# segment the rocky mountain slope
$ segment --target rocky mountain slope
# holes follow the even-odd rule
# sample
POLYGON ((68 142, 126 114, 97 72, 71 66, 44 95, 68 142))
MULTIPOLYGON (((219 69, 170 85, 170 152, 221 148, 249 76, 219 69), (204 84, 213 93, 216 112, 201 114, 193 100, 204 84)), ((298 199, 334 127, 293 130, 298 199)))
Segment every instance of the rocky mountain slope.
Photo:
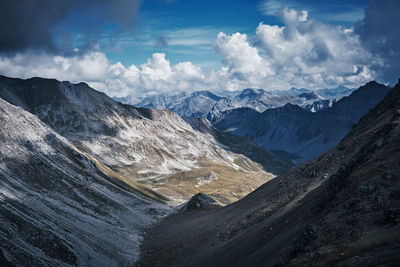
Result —
POLYGON ((344 98, 333 104, 331 108, 312 113, 296 105, 288 104, 282 107, 273 109, 269 109, 261 113, 249 108, 240 108, 225 112, 213 125, 218 129, 235 135, 249 138, 259 143, 266 149, 270 151, 278 150, 287 153, 293 154, 298 157, 298 162, 304 162, 317 156, 336 145, 349 131, 355 123, 384 97, 389 90, 387 86, 374 82, 370 82, 356 90, 349 96, 344 98))
POLYGON ((228 206, 209 210, 185 211, 168 217, 156 226, 146 235, 142 251, 141 266, 388 266, 396 266, 400 260, 400 163, 400 82, 382 101, 358 122, 338 145, 317 158, 286 174, 271 180, 243 199, 228 206))
POLYGON ((327 99, 334 99, 339 100, 344 97, 349 95, 357 88, 348 88, 344 86, 338 86, 340 87, 332 88, 328 88, 316 90, 315 93, 327 99))
POLYGON ((125 97, 112 97, 112 99, 114 99, 116 101, 126 104, 133 105, 141 101, 143 99, 140 99, 140 98, 129 95, 125 97))
POLYGON ((301 93, 297 95, 291 95, 290 93, 284 94, 282 91, 281 94, 276 94, 272 92, 268 92, 262 89, 245 89, 238 95, 234 99, 239 103, 241 107, 248 107, 256 110, 259 112, 263 112, 269 108, 274 108, 278 107, 283 106, 288 103, 295 104, 301 106, 305 106, 312 103, 323 99, 321 97, 312 92, 301 93))
POLYGON ((154 200, 162 201, 164 198, 141 185, 115 174, 110 169, 88 157, 66 139, 55 132, 35 116, 0 99, 0 245, 0 266, 7 266, 117 266, 133 265, 138 256, 138 248, 144 230, 161 217, 171 212, 167 206, 154 200))
POLYGON ((158 192, 169 197, 172 204, 179 204, 201 191, 208 193, 222 203, 229 203, 241 198, 275 175, 264 171, 260 165, 252 161, 248 157, 226 150, 214 139, 195 130, 179 116, 170 111, 160 111, 134 107, 116 102, 104 94, 94 90, 84 83, 76 84, 47 79, 35 78, 25 80, 13 79, 2 76, 0 80, 0 97, 13 104, 19 106, 36 115, 58 133, 66 138, 76 146, 119 174, 130 179, 150 186, 158 192))
POLYGON ((323 99, 325 100, 320 100, 316 101, 311 104, 309 104, 304 107, 303 108, 309 111, 313 112, 317 112, 322 110, 327 109, 332 107, 335 102, 336 104, 336 99, 323 99))
POLYGON ((250 108, 255 110, 260 113, 261 113, 268 109, 277 108, 289 104, 297 105, 308 111, 315 112, 331 107, 335 100, 329 99, 325 99, 314 93, 305 89, 303 90, 292 88, 294 89, 283 91, 276 91, 268 92, 262 89, 246 89, 234 97, 226 97, 222 98, 215 104, 207 115, 207 119, 214 124, 218 122, 225 111, 227 111, 239 108, 250 108))
POLYGON ((153 108, 160 110, 168 109, 173 111, 185 118, 200 118, 207 117, 211 122, 215 122, 224 111, 242 107, 248 107, 256 110, 262 112, 270 108, 274 108, 283 106, 288 103, 301 106, 307 110, 314 112, 331 107, 333 102, 351 93, 355 89, 349 89, 343 86, 335 89, 322 89, 315 92, 304 88, 300 89, 293 88, 289 90, 273 91, 268 91, 261 89, 246 89, 231 96, 219 96, 207 91, 197 91, 190 94, 182 93, 171 95, 165 94, 161 94, 149 96, 135 102, 135 98, 131 96, 120 98, 114 97, 114 100, 127 104, 139 107, 153 108), (326 97, 320 97, 319 92, 326 97))
POLYGON ((210 139, 214 139, 225 148, 225 149, 235 153, 239 153, 244 155, 253 161, 259 163, 263 168, 277 175, 282 174, 295 167, 294 163, 290 160, 280 156, 279 153, 273 153, 266 150, 259 144, 247 138, 228 134, 220 131, 213 126, 206 118, 187 118, 186 121, 196 130, 210 137, 210 139))
POLYGON ((123 100, 117 99, 123 103, 130 104, 139 107, 151 108, 161 110, 168 109, 173 111, 183 117, 189 118, 202 117, 206 116, 210 110, 210 109, 222 98, 208 91, 197 91, 190 94, 182 93, 177 94, 173 95, 165 95, 163 94, 146 97, 140 101, 136 103, 130 103, 123 100))

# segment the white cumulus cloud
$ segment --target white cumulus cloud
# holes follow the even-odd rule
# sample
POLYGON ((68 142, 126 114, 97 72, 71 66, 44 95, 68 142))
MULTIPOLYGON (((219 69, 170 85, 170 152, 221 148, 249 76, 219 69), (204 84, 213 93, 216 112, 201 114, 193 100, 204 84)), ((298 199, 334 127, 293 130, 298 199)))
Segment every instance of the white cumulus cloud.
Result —
POLYGON ((286 8, 281 12, 284 26, 270 25, 260 23, 256 30, 255 40, 251 43, 245 35, 238 33, 228 36, 223 33, 219 34, 215 45, 216 51, 227 68, 233 79, 238 79, 245 84, 270 89, 281 89, 293 86, 313 88, 330 87, 340 84, 351 86, 356 86, 373 79, 373 72, 367 67, 373 60, 372 56, 361 46, 359 38, 351 29, 329 25, 313 20, 308 20, 308 14, 305 10, 300 12, 286 8))
POLYGON ((155 53, 143 64, 126 66, 119 62, 113 64, 102 51, 90 51, 85 54, 66 57, 42 53, 19 53, 12 56, 0 56, 0 73, 7 76, 26 78, 37 76, 77 82, 83 81, 112 96, 124 96, 128 95, 140 96, 158 93, 170 93, 180 91, 211 90, 227 90, 234 91, 249 87, 269 89, 287 89, 291 87, 305 87, 311 89, 333 87, 340 85, 355 87, 373 79, 376 73, 370 67, 384 64, 378 57, 374 57, 362 45, 359 36, 352 29, 323 23, 310 18, 308 12, 284 8, 280 14, 284 25, 280 26, 260 23, 256 29, 254 35, 239 33, 228 35, 222 32, 218 34, 213 46, 214 50, 221 60, 223 67, 218 70, 205 71, 190 62, 182 62, 172 65, 164 53, 155 53))
POLYGON ((136 66, 135 65, 125 66, 119 62, 113 64, 109 61, 104 53, 96 51, 97 52, 90 52, 82 56, 65 57, 59 56, 54 56, 42 53, 38 54, 24 53, 26 54, 18 54, 12 57, 0 57, 0 73, 8 76, 25 78, 36 77, 54 78, 60 80, 68 80, 72 82, 79 82, 84 81, 98 90, 105 92, 111 96, 140 95, 165 92, 201 90, 212 86, 203 73, 200 67, 194 65, 190 62, 181 62, 172 66, 164 53, 155 53, 150 57, 146 63, 136 66))

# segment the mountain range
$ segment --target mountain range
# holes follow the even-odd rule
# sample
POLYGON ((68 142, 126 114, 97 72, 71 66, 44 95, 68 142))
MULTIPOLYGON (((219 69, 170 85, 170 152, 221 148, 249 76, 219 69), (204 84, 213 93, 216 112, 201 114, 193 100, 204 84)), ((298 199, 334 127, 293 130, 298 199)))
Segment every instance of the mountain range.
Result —
MULTIPOLYGON (((221 111, 214 123, 206 118, 181 117, 172 111, 144 108, 120 103, 82 83, 76 84, 43 78, 19 79, 0 76, 0 266, 170 266, 319 265, 389 265, 399 261, 399 170, 400 84, 392 89, 372 81, 322 110, 311 112, 303 107, 308 100, 326 101, 307 89, 291 89, 293 99, 304 101, 301 107, 290 103, 260 112, 247 106, 221 111), (315 155, 314 159, 294 169, 294 163, 299 164, 315 155)), ((212 95, 202 92, 193 95, 199 105, 206 99, 215 98, 216 103, 225 100, 233 106, 241 99, 255 105, 269 93, 251 89, 243 91, 237 99, 212 95)), ((185 109, 195 102, 180 105, 185 109)))
POLYGON ((259 143, 266 149, 270 151, 280 151, 286 154, 290 154, 297 162, 301 163, 311 159, 317 156, 336 145, 350 130, 353 125, 385 96, 390 89, 388 86, 374 82, 370 82, 356 90, 350 95, 341 99, 328 108, 315 112, 311 112, 290 103, 278 108, 268 109, 261 113, 251 108, 239 108, 224 112, 217 121, 212 125, 221 131, 235 135, 249 138, 259 143))
MULTIPOLYGON (((239 199, 275 175, 285 171, 292 166, 287 160, 274 158, 266 151, 258 147, 258 153, 263 153, 261 158, 270 159, 275 164, 267 164, 263 159, 264 167, 237 151, 223 145, 212 136, 204 134, 194 129, 184 120, 173 112, 134 107, 116 102, 104 94, 96 91, 84 83, 74 84, 50 79, 34 78, 25 80, 8 78, 3 76, 0 80, 0 97, 12 104, 19 106, 35 115, 59 134, 66 138, 77 147, 120 175, 134 181, 139 182, 168 197, 171 204, 179 204, 189 199, 192 195, 201 191, 210 194, 222 203, 226 204, 239 199)), ((239 142, 245 138, 235 139, 239 142)))
POLYGON ((54 266, 89 265, 96 266, 131 265, 138 259, 138 250, 143 230, 157 220, 171 212, 170 208, 162 203, 166 198, 151 191, 139 184, 114 174, 113 171, 88 156, 64 137, 60 135, 34 115, 1 99, 0 100, 0 222, 0 266, 54 266))
POLYGON ((183 117, 202 117, 209 112, 209 110, 222 98, 208 91, 197 91, 190 94, 183 93, 172 95, 164 95, 166 94, 155 95, 147 97, 136 103, 123 101, 123 103, 133 105, 139 107, 151 108, 161 110, 168 109, 175 112, 183 117))
MULTIPOLYGON (((293 170, 268 182, 241 200, 225 207, 218 207, 205 196, 197 195, 179 212, 164 219, 147 232, 141 250, 140 266, 397 266, 400 259, 400 196, 400 167, 399 163, 400 153, 400 81, 381 102, 360 119, 340 143, 320 156, 293 170)), ((379 86, 371 82, 365 86, 379 86)), ((286 109, 294 109, 290 106, 286 109)))
POLYGON ((263 89, 253 89, 249 88, 237 93, 232 94, 229 96, 220 96, 208 91, 198 91, 191 93, 182 93, 170 95, 168 94, 159 94, 146 97, 140 100, 131 96, 122 98, 114 97, 114 100, 138 107, 143 107, 156 109, 160 110, 169 109, 186 118, 195 118, 206 117, 213 123, 222 112, 241 107, 249 107, 261 112, 265 111, 266 109, 280 107, 288 103, 298 105, 313 112, 330 107, 334 101, 350 94, 354 89, 350 89, 342 86, 337 88, 329 89, 321 89, 314 92, 310 90, 302 88, 303 89, 291 88, 290 90, 274 91, 267 91, 263 89))
POLYGON ((104 94, 94 90, 84 83, 74 84, 51 79, 35 78, 24 80, 0 76, 0 141, 0 238, 1 242, 0 259, 1 266, 13 265, 60 266, 68 265, 121 266, 133 265, 138 257, 138 247, 145 229, 167 214, 173 212, 172 206, 182 203, 198 192, 207 192, 221 204, 231 203, 243 197, 263 183, 275 177, 275 173, 282 173, 294 166, 289 161, 277 158, 245 138, 220 134, 218 141, 212 135, 195 130, 192 126, 173 112, 134 107, 116 102, 104 94), (255 162, 238 150, 239 146, 246 146, 248 151, 256 150, 251 156, 261 163, 255 162))

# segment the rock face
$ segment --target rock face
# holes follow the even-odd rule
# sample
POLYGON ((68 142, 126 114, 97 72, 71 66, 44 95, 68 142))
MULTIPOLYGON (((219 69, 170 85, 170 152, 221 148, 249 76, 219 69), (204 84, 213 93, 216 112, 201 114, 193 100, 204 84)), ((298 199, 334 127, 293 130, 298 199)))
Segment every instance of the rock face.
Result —
POLYGON ((330 108, 331 108, 336 101, 335 99, 331 99, 329 100, 320 100, 313 102, 313 103, 306 106, 303 108, 305 109, 312 112, 316 112, 330 108))
POLYGON ((315 93, 327 99, 334 99, 339 100, 344 97, 349 95, 356 89, 354 88, 348 88, 344 86, 338 86, 340 87, 330 89, 326 88, 327 89, 320 89, 315 91, 315 93))
POLYGON ((216 201, 206 194, 202 193, 199 193, 194 196, 187 202, 183 204, 182 205, 179 209, 179 210, 184 211, 197 210, 201 210, 219 207, 220 206, 216 201))
POLYGON ((298 105, 313 112, 331 107, 332 102, 350 94, 355 89, 349 89, 345 87, 339 87, 335 89, 324 89, 313 92, 307 89, 299 89, 293 88, 289 90, 275 91, 268 91, 261 89, 253 89, 249 88, 242 91, 231 96, 219 96, 207 91, 197 91, 190 94, 182 93, 172 95, 164 94, 160 94, 147 97, 141 100, 136 100, 131 96, 121 98, 115 97, 113 99, 119 102, 139 107, 152 108, 160 110, 168 109, 173 111, 185 118, 206 118, 213 123, 217 121, 224 111, 230 110, 242 107, 246 107, 254 109, 263 113, 266 109, 280 107, 289 103, 294 105, 298 105), (320 92, 327 97, 323 97, 315 92, 320 92))
POLYGON ((35 116, 0 99, 0 252, 0 266, 7 266, 6 261, 12 266, 52 266, 87 265, 98 266, 133 265, 138 256, 138 247, 144 230, 160 218, 171 212, 170 208, 159 202, 166 199, 150 190, 123 177, 114 175, 112 171, 89 157, 35 116))
POLYGON ((267 110, 260 114, 253 109, 243 108, 225 112, 214 125, 217 129, 231 134, 249 138, 261 144, 266 150, 271 151, 277 150, 292 154, 298 157, 297 161, 301 163, 311 159, 317 156, 336 145, 350 130, 353 125, 385 96, 390 89, 386 86, 375 82, 371 82, 361 87, 350 95, 333 104, 331 108, 312 113, 296 105, 288 104, 282 107, 267 110))
POLYGON ((291 91, 284 91, 278 92, 274 91, 272 92, 268 92, 262 89, 244 89, 239 95, 235 96, 234 100, 239 103, 240 107, 245 107, 254 109, 259 112, 264 112, 266 109, 280 107, 285 105, 289 103, 294 105, 298 105, 304 107, 316 101, 324 99, 310 91, 308 92, 296 92, 300 94, 295 94, 291 91))
POLYGON ((183 203, 193 195, 201 191, 211 195, 222 203, 230 203, 244 196, 275 175, 268 171, 264 171, 261 166, 243 155, 225 149, 210 135, 203 134, 193 129, 189 124, 176 114, 170 111, 162 111, 135 107, 119 103, 83 83, 75 84, 48 79, 34 78, 25 80, 8 78, 3 76, 0 79, 0 97, 13 104, 19 106, 36 115, 58 133, 66 138, 77 147, 95 158, 120 175, 149 186, 158 192, 169 197, 172 205, 183 203), (211 180, 206 177, 214 173, 217 177, 211 180))
POLYGON ((113 100, 126 104, 133 105, 141 101, 141 99, 133 96, 128 96, 124 97, 112 97, 113 100))
POLYGON ((223 112, 239 108, 250 108, 255 110, 260 113, 270 109, 281 107, 287 104, 297 105, 307 110, 314 112, 328 108, 329 108, 330 99, 325 99, 311 91, 304 89, 293 89, 284 91, 274 91, 268 92, 262 89, 246 89, 234 97, 226 97, 222 98, 215 104, 207 115, 207 119, 214 124, 218 122, 223 115, 223 112))
POLYGON ((208 91, 197 91, 190 94, 181 93, 174 95, 159 95, 151 96, 147 97, 140 101, 136 103, 129 102, 122 100, 123 103, 134 105, 138 107, 152 108, 160 110, 168 109, 175 112, 181 116, 186 118, 205 117, 213 106, 222 98, 208 91))
POLYGON ((291 159, 283 157, 277 153, 273 153, 266 150, 259 144, 247 138, 228 134, 216 129, 206 118, 193 118, 189 119, 185 119, 193 128, 202 133, 212 137, 226 149, 235 153, 240 153, 246 156, 253 161, 258 163, 267 171, 271 172, 276 175, 282 174, 295 167, 291 159))
POLYGON ((146 235, 142 249, 141 266, 320 266, 396 266, 400 260, 400 226, 399 221, 400 193, 400 82, 387 95, 383 100, 360 120, 337 146, 311 161, 284 175, 271 180, 243 199, 226 207, 177 215, 166 218, 146 235))

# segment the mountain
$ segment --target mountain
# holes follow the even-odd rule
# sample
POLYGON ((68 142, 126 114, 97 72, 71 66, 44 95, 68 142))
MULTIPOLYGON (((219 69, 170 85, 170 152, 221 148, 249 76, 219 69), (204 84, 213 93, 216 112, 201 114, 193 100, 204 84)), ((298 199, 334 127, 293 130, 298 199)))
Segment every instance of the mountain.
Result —
POLYGON ((12 104, 19 106, 33 114, 77 147, 120 175, 149 186, 155 191, 168 197, 170 205, 184 202, 194 194, 201 192, 209 194, 220 202, 226 204, 241 198, 269 179, 274 177, 270 170, 264 171, 261 165, 240 154, 225 149, 212 136, 203 134, 195 130, 174 112, 132 107, 116 102, 102 93, 96 91, 84 83, 75 84, 49 79, 35 78, 24 80, 0 76, 0 97, 12 104))
POLYGON ((173 95, 168 95, 160 94, 149 96, 144 98, 140 101, 136 103, 133 103, 123 102, 121 103, 133 105, 138 107, 142 107, 155 109, 162 110, 166 109, 170 109, 181 102, 187 97, 186 93, 181 93, 173 95))
POLYGON ((301 106, 303 108, 313 112, 324 109, 329 107, 329 100, 325 100, 318 95, 306 89, 298 89, 292 88, 291 90, 281 91, 276 91, 268 92, 262 89, 246 89, 244 90, 233 98, 225 97, 218 101, 213 107, 207 115, 207 118, 210 122, 215 123, 219 120, 225 111, 235 109, 240 107, 245 108, 243 107, 251 108, 259 112, 263 112, 268 109, 280 107, 289 103, 301 106))
POLYGON ((311 104, 306 105, 304 108, 305 109, 312 112, 317 112, 322 110, 327 109, 333 106, 334 103, 336 103, 336 99, 326 99, 324 100, 320 100, 316 101, 311 104))
POLYGON ((279 106, 283 101, 286 104, 289 99, 285 95, 284 97, 273 95, 267 92, 262 89, 253 89, 247 88, 249 89, 244 89, 241 93, 235 96, 234 100, 242 107, 249 107, 254 109, 259 112, 262 112, 269 108, 273 108, 279 106))
POLYGON ((315 93, 327 99, 334 99, 338 100, 342 98, 351 94, 355 89, 356 88, 348 88, 344 86, 338 86, 340 87, 332 88, 328 88, 316 90, 315 93))
POLYGON ((310 92, 306 93, 302 93, 296 96, 298 97, 298 98, 306 100, 316 101, 321 99, 322 98, 318 96, 318 95, 313 92, 310 92))
POLYGON ((183 93, 172 95, 168 95, 162 94, 146 97, 139 102, 135 103, 131 103, 123 100, 119 102, 130 104, 139 107, 143 107, 156 109, 161 110, 168 109, 173 111, 179 114, 180 116, 189 118, 196 117, 203 117, 207 114, 217 101, 222 98, 208 91, 197 91, 190 94, 183 93))
POLYGON ((335 88, 327 88, 321 89, 311 90, 304 88, 294 88, 294 87, 288 90, 276 90, 271 92, 274 94, 284 96, 296 96, 305 93, 312 93, 312 92, 325 99, 334 99, 338 100, 342 98, 351 94, 356 88, 350 88, 343 86, 339 86, 335 88))
POLYGON ((225 111, 235 109, 240 107, 242 106, 231 97, 223 97, 218 101, 217 101, 207 114, 206 118, 211 122, 213 123, 217 121, 225 111))
POLYGON ((244 155, 253 161, 259 163, 265 170, 278 175, 286 172, 294 167, 292 160, 283 157, 278 153, 273 153, 266 150, 259 144, 247 138, 228 134, 220 131, 213 126, 206 118, 187 118, 186 120, 193 128, 215 140, 225 148, 225 149, 235 153, 239 153, 244 155))
POLYGON ((263 112, 267 109, 272 108, 283 106, 288 103, 295 104, 301 106, 305 106, 319 100, 322 100, 322 98, 312 92, 305 92, 302 90, 295 91, 299 95, 293 95, 291 94, 293 90, 291 90, 286 93, 280 92, 280 94, 276 94, 276 91, 272 92, 268 92, 262 89, 245 89, 238 95, 233 99, 242 107, 248 107, 256 110, 259 112, 263 112))
MULTIPOLYGON (((400 153, 400 81, 386 97, 360 120, 337 146, 311 161, 294 170, 268 182, 243 199, 228 206, 213 209, 184 211, 165 218, 146 234, 141 250, 142 254, 139 266, 396 266, 400 260, 400 208, 400 167, 399 163, 400 153)), ((371 87, 384 87, 374 83, 369 83, 356 94, 363 94, 362 90, 371 87)))
MULTIPOLYGON (((245 89, 235 96, 226 96, 222 97, 214 94, 208 91, 196 91, 190 94, 182 93, 173 95, 161 94, 149 96, 139 101, 135 102, 133 97, 128 96, 124 98, 112 98, 122 103, 140 107, 151 108, 161 110, 168 109, 175 112, 185 118, 201 118, 206 117, 213 121, 218 119, 220 114, 225 111, 240 107, 249 107, 261 112, 269 108, 273 108, 282 106, 288 103, 296 104, 305 107, 312 104, 316 101, 323 101, 321 97, 309 90, 303 89, 293 89, 293 90, 268 92, 262 89, 245 89)), ((326 106, 318 104, 322 109, 326 106)))
POLYGON ((306 93, 310 93, 313 91, 305 88, 298 88, 292 87, 291 89, 287 90, 274 90, 273 93, 278 95, 289 96, 296 96, 300 94, 306 93))
POLYGON ((113 99, 122 103, 136 106, 156 109, 161 110, 168 109, 173 111, 185 118, 207 118, 213 122, 217 121, 220 115, 225 111, 241 107, 248 107, 263 113, 266 109, 280 107, 288 103, 300 106, 310 111, 315 112, 330 107, 335 98, 339 99, 346 95, 351 93, 353 89, 349 89, 343 86, 333 89, 324 89, 314 92, 304 88, 299 89, 295 88, 288 90, 284 90, 266 91, 262 89, 255 89, 249 88, 231 96, 219 96, 207 91, 197 91, 190 94, 182 93, 172 95, 164 94, 152 95, 140 100, 135 101, 133 97, 118 98, 114 97, 113 99), (327 97, 323 97, 317 92, 322 92, 320 93, 327 97))
POLYGON ((125 97, 112 97, 113 100, 120 102, 125 104, 134 105, 142 100, 141 99, 141 98, 136 97, 129 95, 125 97))
POLYGON ((350 96, 344 98, 333 104, 331 108, 312 113, 296 105, 288 104, 282 107, 267 110, 261 113, 249 108, 240 108, 225 112, 213 125, 220 130, 235 135, 249 138, 259 143, 266 149, 270 151, 278 150, 287 153, 293 154, 299 157, 298 162, 304 162, 317 156, 336 145, 349 131, 354 124, 383 98, 390 89, 384 85, 374 82, 370 82, 352 93, 350 96))
POLYGON ((178 114, 183 117, 192 118, 201 117, 205 117, 211 109, 211 108, 222 98, 212 93, 207 91, 198 91, 192 93, 186 98, 179 103, 171 107, 170 109, 178 114))
MULTIPOLYGON (((138 259, 138 249, 144 230, 163 216, 171 212, 170 208, 161 203, 165 198, 143 186, 114 173, 113 171, 87 155, 32 114, 1 99, 0 100, 0 142, 0 266, 80 266, 84 265, 95 266, 132 265, 138 259)), ((33 102, 39 101, 32 96, 25 100, 33 102)), ((56 95, 49 97, 55 99, 56 95)))

